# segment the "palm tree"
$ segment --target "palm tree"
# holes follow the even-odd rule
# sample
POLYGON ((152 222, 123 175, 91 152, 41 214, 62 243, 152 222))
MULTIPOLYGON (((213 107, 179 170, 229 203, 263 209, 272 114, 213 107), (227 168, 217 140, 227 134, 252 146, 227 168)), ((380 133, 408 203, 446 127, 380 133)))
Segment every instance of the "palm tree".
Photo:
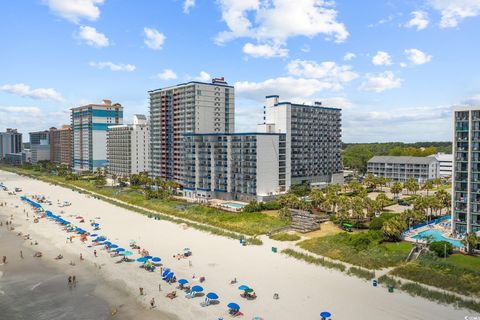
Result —
POLYGON ((312 206, 317 209, 321 207, 325 200, 325 196, 322 190, 317 188, 318 189, 312 189, 310 193, 309 197, 312 203, 312 206))
POLYGON ((379 193, 376 198, 375 200, 382 211, 390 202, 390 199, 384 194, 386 193, 379 193))
POLYGON ((402 183, 397 181, 391 186, 390 191, 394 194, 395 198, 398 198, 400 193, 402 192, 403 188, 403 187, 402 183))
POLYGON ((460 241, 465 245, 468 254, 472 254, 473 250, 477 247, 478 243, 478 239, 475 233, 469 233, 471 232, 467 233, 466 233, 465 237, 460 241))
POLYGON ((384 222, 382 229, 384 236, 387 240, 393 241, 397 241, 401 240, 401 236, 404 231, 406 230, 407 226, 407 225, 404 219, 399 215, 398 215, 384 222))
POLYGON ((408 178, 404 185, 407 190, 415 194, 416 194, 417 190, 418 191, 420 187, 417 181, 413 177, 409 178, 408 178))
POLYGON ((341 194, 338 198, 338 204, 337 213, 338 217, 342 220, 344 220, 348 219, 350 208, 351 210, 351 201, 349 197, 342 195, 341 194))
POLYGON ((447 208, 447 213, 450 212, 451 206, 451 196, 447 191, 443 190, 440 190, 435 193, 435 197, 437 198, 439 202, 442 206, 442 208, 447 208))
POLYGON ((369 188, 375 190, 378 184, 378 179, 373 174, 369 174, 365 177, 364 182, 368 189, 369 188))
POLYGON ((360 197, 356 196, 351 199, 351 201, 352 217, 358 221, 365 217, 364 210, 365 206, 364 199, 363 199, 360 197))
POLYGON ((366 209, 367 213, 367 216, 370 218, 374 217, 377 213, 381 212, 381 209, 377 201, 374 200, 368 197, 365 197, 364 200, 364 205, 366 209))
POLYGON ((291 193, 287 193, 287 194, 280 196, 278 199, 279 204, 283 207, 290 208, 298 208, 300 203, 300 202, 299 198, 295 195, 291 193))
POLYGON ((429 190, 433 189, 434 183, 433 185, 433 181, 429 180, 425 182, 422 189, 427 191, 427 197, 429 194, 429 190))

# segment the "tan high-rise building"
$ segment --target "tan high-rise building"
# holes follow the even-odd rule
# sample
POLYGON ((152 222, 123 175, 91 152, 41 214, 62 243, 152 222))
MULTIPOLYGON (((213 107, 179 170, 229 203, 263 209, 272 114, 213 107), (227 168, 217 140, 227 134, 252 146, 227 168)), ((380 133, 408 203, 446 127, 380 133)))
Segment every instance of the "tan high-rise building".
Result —
POLYGON ((73 135, 72 131, 71 126, 67 125, 63 125, 61 129, 51 128, 50 131, 50 160, 55 163, 60 164, 72 165, 72 139, 73 135))

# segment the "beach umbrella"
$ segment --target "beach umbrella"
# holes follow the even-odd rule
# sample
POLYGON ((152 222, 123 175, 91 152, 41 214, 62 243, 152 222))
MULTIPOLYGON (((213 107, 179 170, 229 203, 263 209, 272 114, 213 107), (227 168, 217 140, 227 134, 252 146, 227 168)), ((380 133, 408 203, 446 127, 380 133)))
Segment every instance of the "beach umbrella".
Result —
POLYGON ((245 285, 240 285, 238 289, 244 291, 249 289, 249 287, 245 285))
POLYGON ((329 312, 328 312, 324 311, 326 312, 321 312, 320 315, 320 317, 325 318, 327 318, 331 317, 331 313, 329 312))
POLYGON ((218 299, 218 295, 216 293, 212 292, 209 293, 205 296, 209 299, 214 300, 218 299))
POLYGON ((89 236, 94 237, 98 237, 98 234, 92 234, 89 236))
POLYGON ((163 277, 164 277, 169 273, 170 273, 171 270, 168 268, 166 268, 163 273, 162 276, 163 277))
POLYGON ((105 241, 103 244, 108 246, 109 245, 113 244, 112 243, 108 241, 105 241))
POLYGON ((110 244, 112 245, 109 245, 109 248, 113 249, 118 248, 118 245, 114 244, 110 244))
POLYGON ((133 255, 133 252, 129 251, 126 251, 122 252, 122 255, 126 256, 130 256, 133 255))
POLYGON ((228 308, 236 311, 240 310, 240 306, 237 304, 232 302, 227 305, 228 308))
POLYGON ((160 262, 161 260, 161 258, 157 257, 155 257, 150 260, 153 262, 160 262))
POLYGON ((121 252, 126 250, 123 248, 118 248, 114 251, 121 252))
POLYGON ((91 225, 94 226, 96 227, 100 225, 98 223, 94 223, 94 224, 91 225))
POLYGON ((254 292, 254 290, 250 288, 247 289, 243 291, 247 292, 245 293, 250 293, 254 292))
POLYGON ((106 240, 106 238, 104 237, 98 237, 92 241, 102 242, 106 240))
POLYGON ((152 259, 153 257, 149 255, 148 256, 144 256, 144 258, 148 259, 152 259))
POLYGON ((139 258, 135 261, 139 262, 144 263, 148 260, 143 257, 140 258, 139 258))
POLYGON ((192 293, 193 292, 202 292, 204 290, 203 287, 202 287, 198 285, 194 286, 191 288, 192 293))
POLYGON ((179 282, 178 283, 182 285, 184 285, 189 283, 189 281, 185 279, 181 279, 177 281, 179 282))

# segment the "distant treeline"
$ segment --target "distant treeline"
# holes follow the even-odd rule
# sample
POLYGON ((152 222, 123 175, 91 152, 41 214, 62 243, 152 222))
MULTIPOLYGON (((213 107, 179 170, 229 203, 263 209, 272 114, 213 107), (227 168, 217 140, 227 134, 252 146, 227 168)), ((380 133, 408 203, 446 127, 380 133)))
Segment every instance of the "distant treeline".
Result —
POLYGON ((342 154, 344 167, 347 168, 356 169, 365 174, 367 167, 367 161, 374 156, 380 155, 403 156, 426 156, 440 152, 451 153, 452 146, 451 142, 420 142, 412 143, 391 142, 387 143, 343 143, 343 150, 342 154))

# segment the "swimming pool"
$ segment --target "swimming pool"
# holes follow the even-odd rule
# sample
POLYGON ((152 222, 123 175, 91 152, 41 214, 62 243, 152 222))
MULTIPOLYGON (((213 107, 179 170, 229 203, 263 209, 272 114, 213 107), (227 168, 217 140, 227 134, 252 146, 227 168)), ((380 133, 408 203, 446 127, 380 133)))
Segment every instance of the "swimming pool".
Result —
POLYGON ((425 230, 414 236, 412 238, 420 240, 422 240, 423 237, 430 236, 436 241, 445 241, 449 242, 454 246, 460 248, 464 248, 464 246, 460 241, 456 240, 454 240, 444 237, 441 231, 435 229, 431 229, 429 230, 425 230))
POLYGON ((237 209, 242 209, 246 206, 243 204, 230 202, 226 202, 222 204, 225 206, 232 207, 232 208, 237 209))

